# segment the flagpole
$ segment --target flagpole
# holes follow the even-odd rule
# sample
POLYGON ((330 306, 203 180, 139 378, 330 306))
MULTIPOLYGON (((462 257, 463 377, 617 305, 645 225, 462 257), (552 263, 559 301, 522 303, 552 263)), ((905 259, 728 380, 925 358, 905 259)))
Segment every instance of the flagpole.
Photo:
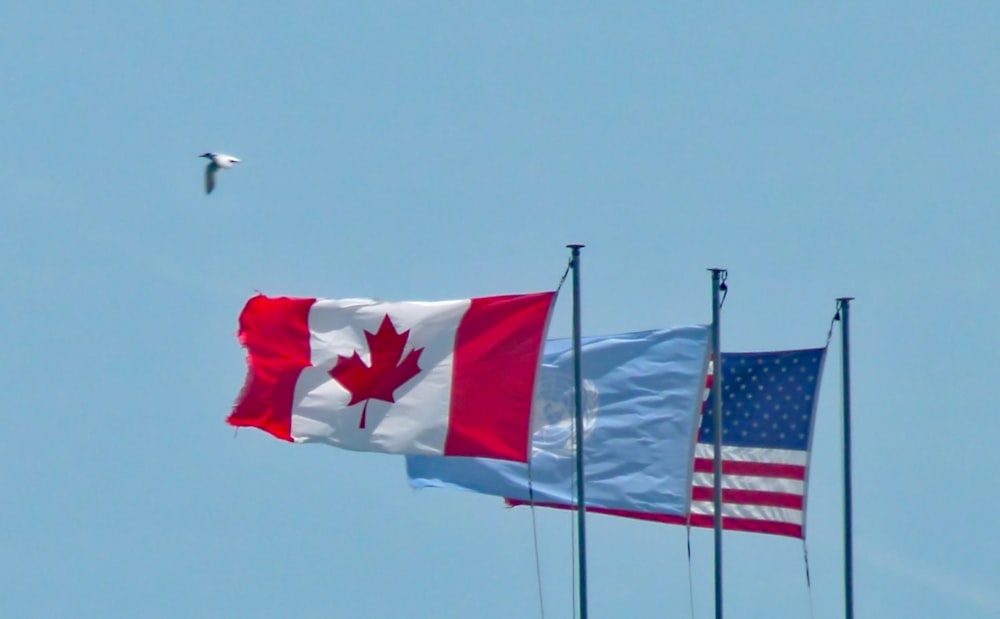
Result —
POLYGON ((584 462, 582 395, 582 369, 581 358, 582 354, 580 306, 580 250, 584 244, 571 244, 566 246, 571 249, 571 265, 573 273, 573 355, 574 377, 575 445, 576 462, 577 496, 578 564, 580 619, 587 619, 586 539, 585 528, 585 518, 586 508, 584 486, 584 462))
POLYGON ((722 383, 722 368, 720 314, 721 307, 720 293, 724 285, 723 281, 727 273, 725 269, 711 268, 712 278, 712 316, 713 378, 711 392, 713 403, 713 471, 714 475, 713 494, 714 545, 715 555, 715 619, 723 619, 722 576, 722 461, 721 457, 723 428, 721 391, 722 383))
POLYGON ((850 421, 850 376, 849 353, 849 307, 852 297, 842 297, 837 300, 841 323, 842 345, 843 425, 842 438, 843 442, 844 518, 844 568, 845 590, 845 619, 853 619, 853 554, 852 531, 852 497, 850 448, 851 444, 850 421))

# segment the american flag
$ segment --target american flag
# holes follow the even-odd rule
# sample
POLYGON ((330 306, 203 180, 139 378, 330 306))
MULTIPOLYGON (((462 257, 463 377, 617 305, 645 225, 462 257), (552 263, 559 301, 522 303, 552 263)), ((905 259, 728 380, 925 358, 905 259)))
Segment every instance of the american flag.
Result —
MULTIPOLYGON (((813 424, 826 348, 754 353, 722 353, 723 438, 722 443, 722 522, 724 530, 756 532, 804 539, 808 472, 813 424)), ((694 459, 691 512, 689 518, 655 513, 587 507, 587 511, 667 523, 712 528, 714 524, 713 483, 714 425, 713 402, 710 396, 710 372, 694 459)), ((572 509, 573 506, 535 503, 536 505, 572 509)), ((525 503, 508 499, 510 505, 525 503)))
MULTIPOLYGON (((808 471, 813 423, 826 348, 758 353, 724 353, 722 368, 723 427, 722 448, 722 523, 725 530, 746 531, 804 538, 808 471)), ((700 527, 714 527, 713 490, 714 420, 712 398, 707 397, 695 451, 690 525, 700 527)))

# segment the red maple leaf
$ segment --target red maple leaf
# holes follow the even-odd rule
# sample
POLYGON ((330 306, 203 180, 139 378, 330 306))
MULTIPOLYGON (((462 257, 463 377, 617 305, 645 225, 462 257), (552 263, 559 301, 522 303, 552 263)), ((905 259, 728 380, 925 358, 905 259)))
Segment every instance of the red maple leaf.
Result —
POLYGON ((409 331, 398 333, 387 314, 376 333, 365 332, 371 357, 371 366, 366 365, 356 350, 350 358, 339 355, 336 364, 328 373, 351 393, 350 405, 365 401, 360 421, 359 428, 365 428, 368 400, 375 399, 394 403, 394 391, 420 372, 418 361, 423 348, 411 350, 401 362, 403 351, 408 340, 409 331))

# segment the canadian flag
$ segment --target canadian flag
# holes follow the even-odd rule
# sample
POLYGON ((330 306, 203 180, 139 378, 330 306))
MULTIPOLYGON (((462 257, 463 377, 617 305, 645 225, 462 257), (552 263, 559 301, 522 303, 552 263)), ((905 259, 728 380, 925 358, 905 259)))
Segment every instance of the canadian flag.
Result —
POLYGON ((406 454, 484 457, 524 462, 528 460, 532 405, 539 365, 555 292, 431 302, 381 302, 365 299, 342 300, 256 296, 249 300, 241 313, 239 337, 248 354, 248 377, 228 421, 233 426, 257 427, 281 439, 298 442, 322 442, 353 450, 406 454))

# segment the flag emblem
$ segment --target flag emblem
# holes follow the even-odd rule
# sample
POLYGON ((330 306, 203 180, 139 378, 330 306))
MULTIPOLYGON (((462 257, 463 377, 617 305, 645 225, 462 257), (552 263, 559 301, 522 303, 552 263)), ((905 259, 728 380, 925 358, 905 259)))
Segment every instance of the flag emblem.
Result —
POLYGON ((403 359, 403 352, 407 343, 409 331, 398 332, 387 314, 376 333, 365 331, 365 336, 370 353, 370 365, 366 364, 356 350, 351 357, 338 355, 336 365, 327 373, 351 393, 350 407, 364 400, 359 428, 365 428, 367 409, 370 400, 375 399, 390 403, 395 403, 394 392, 421 371, 418 362, 423 348, 412 349, 403 359))
MULTIPOLYGON (((546 451, 563 455, 571 455, 575 453, 574 387, 572 375, 552 365, 543 365, 541 369, 541 379, 534 405, 534 418, 532 444, 534 451, 546 451)), ((582 399, 584 438, 593 430, 599 410, 600 395, 596 384, 593 380, 584 379, 582 383, 583 390, 582 399)))

